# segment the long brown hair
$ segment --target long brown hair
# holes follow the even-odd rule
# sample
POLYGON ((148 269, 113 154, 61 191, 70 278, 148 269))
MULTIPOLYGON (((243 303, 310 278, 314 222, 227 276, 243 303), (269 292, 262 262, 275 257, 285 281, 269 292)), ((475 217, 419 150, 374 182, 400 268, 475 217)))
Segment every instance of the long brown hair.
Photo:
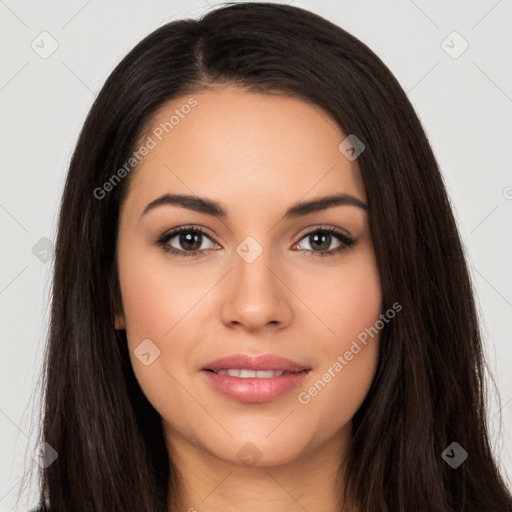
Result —
POLYGON ((155 113, 168 101, 212 85, 234 84, 252 91, 283 94, 315 104, 329 112, 346 134, 355 134, 366 146, 358 160, 368 196, 371 228, 382 287, 384 311, 397 301, 403 306, 400 314, 382 330, 377 372, 366 399, 353 418, 353 439, 344 469, 346 480, 340 482, 340 495, 363 512, 511 512, 512 500, 491 452, 485 409, 486 394, 483 352, 472 287, 460 239, 440 171, 424 131, 410 101, 390 71, 367 46, 342 29, 319 16, 300 8, 268 3, 245 3, 219 8, 198 19, 169 22, 142 40, 112 72, 91 108, 73 154, 62 199, 57 237, 50 330, 44 368, 44 406, 41 436, 60 456, 41 472, 41 503, 52 512, 162 512, 181 505, 179 475, 165 448, 160 417, 142 393, 131 368, 125 331, 114 331, 113 319, 121 304, 116 269, 116 242, 120 207, 135 169, 99 198, 97 191, 126 163, 155 113), (455 441, 469 454, 466 460, 454 469, 441 455, 455 441))

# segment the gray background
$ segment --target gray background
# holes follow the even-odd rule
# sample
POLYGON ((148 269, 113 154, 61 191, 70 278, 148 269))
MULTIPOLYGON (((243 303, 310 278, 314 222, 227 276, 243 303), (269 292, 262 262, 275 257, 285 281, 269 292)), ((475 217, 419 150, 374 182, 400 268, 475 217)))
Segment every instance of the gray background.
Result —
MULTIPOLYGON (((67 167, 81 126, 97 92, 113 68, 138 41, 165 22, 184 17, 196 17, 220 2, 200 0, 194 2, 174 1, 28 1, 0 0, 0 48, 2 65, 0 70, 1 150, 0 227, 1 231, 0 316, 0 511, 13 511, 22 476, 35 450, 36 416, 40 398, 38 383, 44 340, 47 332, 52 265, 51 242, 55 240, 57 212, 67 167), (38 52, 51 50, 52 38, 58 45, 56 52, 44 59, 30 45, 38 45, 38 52), (52 36, 39 36, 44 30, 52 36)), ((512 105, 512 0, 447 1, 307 1, 286 2, 317 12, 362 40, 381 57, 402 84, 422 121, 443 172, 467 252, 481 315, 486 354, 502 401, 491 386, 489 395, 490 423, 494 449, 502 467, 512 478, 512 373, 506 367, 512 363, 512 273, 511 269, 512 173, 511 169, 512 105), (459 55, 465 40, 470 47, 459 55)), ((35 481, 20 506, 22 512, 35 504, 35 481)))

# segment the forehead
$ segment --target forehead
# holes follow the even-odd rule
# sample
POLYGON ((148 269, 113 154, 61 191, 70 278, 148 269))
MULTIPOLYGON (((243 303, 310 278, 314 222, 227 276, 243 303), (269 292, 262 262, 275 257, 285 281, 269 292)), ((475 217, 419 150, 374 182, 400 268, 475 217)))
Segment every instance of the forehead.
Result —
POLYGON ((248 92, 234 87, 227 87, 222 89, 202 91, 174 99, 163 106, 153 118, 141 140, 152 147, 133 172, 132 181, 126 201, 141 210, 160 194, 177 192, 210 197, 233 207, 256 212, 263 207, 267 209, 273 204, 278 205, 295 203, 300 199, 341 192, 354 195, 365 202, 365 191, 357 162, 348 160, 338 147, 346 136, 328 113, 317 106, 292 97, 248 92))

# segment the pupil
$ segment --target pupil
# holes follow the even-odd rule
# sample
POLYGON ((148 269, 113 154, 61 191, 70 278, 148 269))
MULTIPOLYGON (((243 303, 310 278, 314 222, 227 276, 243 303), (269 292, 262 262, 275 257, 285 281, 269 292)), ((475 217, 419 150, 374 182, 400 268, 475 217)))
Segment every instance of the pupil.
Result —
POLYGON ((194 233, 196 234, 187 233, 185 234, 181 234, 180 237, 180 243, 184 248, 192 250, 196 250, 201 246, 200 242, 197 247, 193 247, 194 243, 197 244, 197 242, 200 236, 200 234, 194 233), (192 247, 189 246, 192 245, 192 247))
MULTIPOLYGON (((323 234, 318 234, 311 235, 315 242, 313 243, 317 243, 319 238, 320 238, 324 241, 320 242, 321 247, 316 247, 321 250, 326 249, 328 249, 330 245, 330 241, 326 242, 330 237, 332 235, 321 233, 323 234)), ((315 245, 310 241, 311 246, 313 247, 315 245)))

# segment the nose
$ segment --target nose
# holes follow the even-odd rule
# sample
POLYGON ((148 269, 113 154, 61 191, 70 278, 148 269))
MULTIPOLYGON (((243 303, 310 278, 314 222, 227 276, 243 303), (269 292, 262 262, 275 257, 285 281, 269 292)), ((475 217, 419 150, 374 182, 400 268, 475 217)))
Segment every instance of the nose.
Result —
POLYGON ((234 258, 234 266, 223 285, 224 292, 221 313, 223 322, 230 327, 238 326, 252 332, 260 330, 277 330, 285 327, 290 323, 292 316, 292 311, 289 299, 290 292, 283 279, 271 261, 270 252, 264 250, 254 261, 246 260, 237 254, 234 258))

